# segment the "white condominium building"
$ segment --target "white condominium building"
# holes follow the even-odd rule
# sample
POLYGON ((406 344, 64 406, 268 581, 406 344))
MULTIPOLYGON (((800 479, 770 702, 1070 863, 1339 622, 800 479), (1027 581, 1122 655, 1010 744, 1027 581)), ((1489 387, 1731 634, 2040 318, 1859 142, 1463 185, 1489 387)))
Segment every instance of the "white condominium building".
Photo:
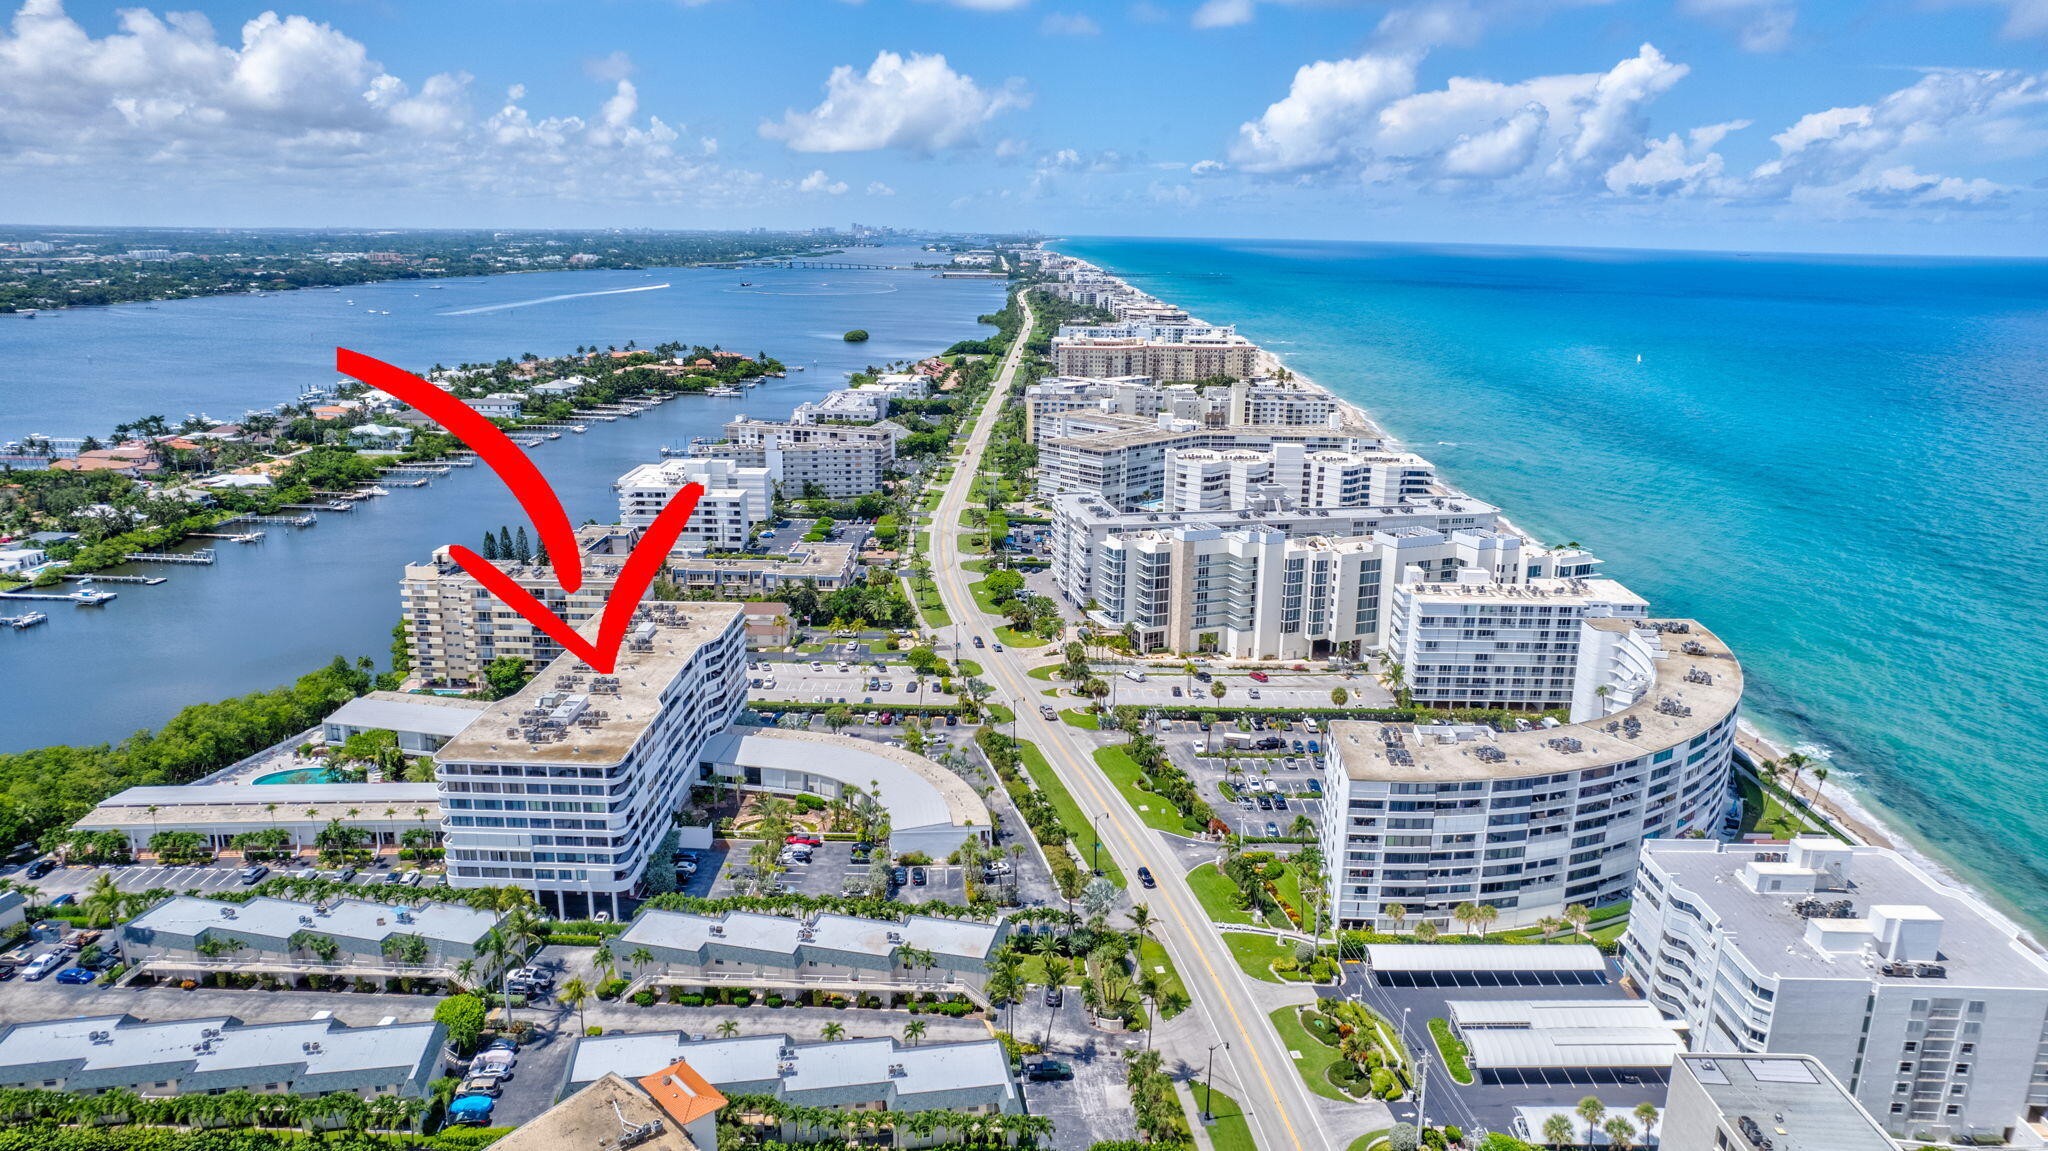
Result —
POLYGON ((883 489, 896 456, 896 443, 904 433, 902 426, 886 421, 867 425, 809 424, 742 419, 725 424, 726 442, 691 444, 691 457, 729 459, 742 466, 769 468, 787 498, 847 498, 883 489))
POLYGON ((1165 453, 1161 509, 1168 511, 1216 511, 1253 506, 1259 497, 1278 493, 1301 507, 1327 508, 1385 506, 1437 494, 1435 468, 1426 460, 1413 454, 1354 451, 1311 451, 1296 443, 1276 443, 1269 449, 1175 448, 1165 453))
POLYGON ((694 482, 706 488, 678 543, 722 551, 743 550, 754 526, 770 518, 776 481, 768 467, 744 467, 729 459, 703 458, 672 458, 635 467, 613 485, 619 494, 620 522, 628 527, 645 528, 682 488, 694 482))
MULTIPOLYGON (((1360 654, 1383 645, 1387 603, 1399 579, 1448 579, 1473 571, 1491 578, 1518 578, 1524 541, 1512 534, 1475 529, 1446 533, 1418 527, 1354 537, 1292 536, 1274 527, 1233 528, 1226 523, 1112 535, 1085 558, 1086 595, 1077 600, 1102 624, 1118 629, 1132 624, 1146 650, 1217 652, 1239 658, 1294 659, 1360 654)), ((1081 588, 1064 589, 1071 600, 1081 588)))
POLYGON ((1895 852, 1807 835, 1784 845, 1682 840, 1647 845, 1620 954, 1624 971, 1653 1004, 1688 1025, 1694 1050, 1804 1053, 1818 1059, 1893 1136, 1924 1143, 1985 1137, 2004 1143, 2048 1110, 2048 964, 2010 922, 1965 891, 1950 887, 1895 852))
POLYGON ((1666 1107, 1656 1129, 1658 1151, 1787 1151, 1897 1151, 1897 1144, 1823 1063, 1807 1055, 1768 1055, 1749 1053, 1679 1053, 1673 1061, 1666 1107))
MULTIPOLYGON (((1598 661, 1582 661, 1582 646, 1598 645, 1608 633, 1589 633, 1581 624, 1601 619, 1640 620, 1648 617, 1647 602, 1615 581, 1546 574, 1532 578, 1501 580, 1482 570, 1465 570, 1451 584, 1402 580, 1392 590, 1385 645, 1388 656, 1400 663, 1409 695, 1418 706, 1537 709, 1569 707, 1580 710, 1580 697, 1601 684, 1581 681, 1581 664, 1598 669, 1598 661)), ((1577 571, 1598 562, 1580 552, 1550 553, 1547 561, 1577 571)))
MULTIPOLYGON (((599 675, 571 654, 558 658, 515 695, 499 701, 435 755, 451 884, 456 887, 517 886, 533 890, 549 913, 562 917, 621 911, 619 900, 639 890, 645 870, 702 772, 701 752, 709 739, 729 725, 745 702, 745 614, 739 604, 661 603, 642 607, 612 675, 599 675)), ((694 845, 709 846, 709 829, 687 829, 694 845)))
POLYGON ((1464 902, 1497 908, 1496 929, 1531 925, 1576 903, 1598 907, 1629 898, 1643 841, 1717 827, 1724 813, 1742 684, 1741 668, 1722 641, 1690 621, 1631 622, 1601 617, 1574 625, 1611 637, 1598 645, 1608 692, 1587 692, 1587 706, 1570 723, 1515 721, 1508 725, 1333 722, 1328 735, 1321 840, 1330 863, 1333 913, 1340 929, 1389 928, 1388 906, 1399 904, 1408 922, 1429 921, 1447 930, 1463 930, 1450 916, 1464 902))
POLYGON ((1074 427, 1053 422, 1052 417, 1071 412, 1153 418, 1164 416, 1208 427, 1268 426, 1313 427, 1352 422, 1337 400, 1326 392, 1296 384, 1238 379, 1227 386, 1199 388, 1191 384, 1161 384, 1146 376, 1099 379, 1058 377, 1024 389, 1028 433, 1036 444, 1054 435, 1077 434, 1074 427))
POLYGON ((1226 377, 1240 380, 1257 374, 1260 349, 1229 326, 1182 324, 1124 324, 1120 325, 1064 327, 1052 340, 1053 357, 1060 375, 1104 377, 1144 375, 1166 382, 1226 377))
MULTIPOLYGON (((1213 428, 1162 417, 1154 427, 1132 426, 1132 417, 1102 416, 1103 421, 1121 421, 1119 429, 1098 434, 1064 435, 1046 439, 1040 446, 1038 487, 1041 494, 1092 493, 1120 509, 1159 499, 1166 491, 1166 461, 1169 452, 1191 450, 1269 450, 1276 445, 1298 445, 1304 452, 1369 450, 1378 444, 1369 431, 1359 426, 1336 427, 1310 426, 1293 427, 1261 426, 1213 428)), ((1079 413, 1069 413, 1059 418, 1070 425, 1079 413)))
POLYGON ((790 422, 797 424, 831 423, 871 423, 886 417, 898 401, 924 399, 928 394, 929 382, 926 376, 913 373, 892 373, 880 376, 874 381, 830 391, 822 401, 804 403, 794 409, 790 422))

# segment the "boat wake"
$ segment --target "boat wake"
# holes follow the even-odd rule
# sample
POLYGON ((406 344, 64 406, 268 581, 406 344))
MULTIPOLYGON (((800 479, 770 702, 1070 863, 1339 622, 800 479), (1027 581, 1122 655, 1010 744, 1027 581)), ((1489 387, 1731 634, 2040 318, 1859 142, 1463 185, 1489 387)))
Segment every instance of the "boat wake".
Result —
POLYGON ((462 316, 488 313, 583 298, 587 298, 667 289, 671 284, 666 283, 588 292, 561 294, 545 297, 480 306, 436 313, 443 316, 462 316))

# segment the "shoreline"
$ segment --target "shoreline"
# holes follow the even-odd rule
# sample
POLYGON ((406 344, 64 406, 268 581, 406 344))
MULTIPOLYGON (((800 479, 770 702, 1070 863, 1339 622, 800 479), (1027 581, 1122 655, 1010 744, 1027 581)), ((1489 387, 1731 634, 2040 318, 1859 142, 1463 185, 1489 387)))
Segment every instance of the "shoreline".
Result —
MULTIPOLYGON (((1856 843, 1893 850, 1943 884, 1965 894, 2014 927, 2020 938, 2037 950, 2046 950, 2026 924, 2000 906, 2000 899, 1987 888, 1964 878, 1955 867, 1929 853, 1841 783, 1824 783, 1814 787, 1809 776, 1801 796, 1856 843)), ((1325 395, 1377 437, 1385 449, 1407 450, 1406 444, 1360 405, 1286 363, 1284 355, 1260 344, 1257 369, 1268 374, 1284 367, 1292 382, 1325 395)), ((1737 748, 1753 762, 1781 758, 1788 752, 1738 709, 1737 748)), ((1540 545, 1534 536, 1514 523, 1502 508, 1497 520, 1504 529, 1540 545)), ((1104 273, 1122 279, 1121 274, 1104 268, 1104 273)), ((2005 900, 2008 906, 2017 906, 2017 901, 2005 900)))

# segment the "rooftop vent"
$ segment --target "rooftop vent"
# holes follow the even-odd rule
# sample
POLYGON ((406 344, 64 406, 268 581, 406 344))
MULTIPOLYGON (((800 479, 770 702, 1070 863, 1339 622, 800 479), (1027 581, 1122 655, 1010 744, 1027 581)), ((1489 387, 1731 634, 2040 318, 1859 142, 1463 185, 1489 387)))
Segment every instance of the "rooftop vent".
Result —
POLYGON ((890 1078, 900 1078, 906 1075, 905 1065, 899 1063, 888 1065, 887 1073, 890 1078))
POLYGON ((1749 1116, 1745 1114, 1738 1117, 1737 1126, 1744 1138, 1759 1151, 1772 1151, 1773 1143, 1769 1138, 1765 1137, 1759 1125, 1749 1116))

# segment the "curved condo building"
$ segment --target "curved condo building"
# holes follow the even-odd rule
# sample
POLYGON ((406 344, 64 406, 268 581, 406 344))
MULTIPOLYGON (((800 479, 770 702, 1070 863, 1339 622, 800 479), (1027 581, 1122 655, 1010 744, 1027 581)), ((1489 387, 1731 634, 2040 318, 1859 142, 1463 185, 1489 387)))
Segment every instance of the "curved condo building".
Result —
MULTIPOLYGON (((1333 905, 1341 929, 1369 929, 1390 924, 1387 906, 1399 904, 1409 924, 1427 920, 1449 930, 1463 930, 1451 914, 1462 903, 1488 904, 1499 912, 1490 929, 1530 925, 1575 903, 1595 907, 1628 898, 1643 840, 1716 829, 1726 809, 1743 675, 1727 646, 1695 622, 1600 615, 1558 621, 1573 659, 1565 667, 1573 723, 1542 716, 1500 724, 1337 722, 1330 726, 1322 841, 1332 865, 1333 905)), ((1535 610, 1543 600, 1533 595, 1508 610, 1535 610)))

